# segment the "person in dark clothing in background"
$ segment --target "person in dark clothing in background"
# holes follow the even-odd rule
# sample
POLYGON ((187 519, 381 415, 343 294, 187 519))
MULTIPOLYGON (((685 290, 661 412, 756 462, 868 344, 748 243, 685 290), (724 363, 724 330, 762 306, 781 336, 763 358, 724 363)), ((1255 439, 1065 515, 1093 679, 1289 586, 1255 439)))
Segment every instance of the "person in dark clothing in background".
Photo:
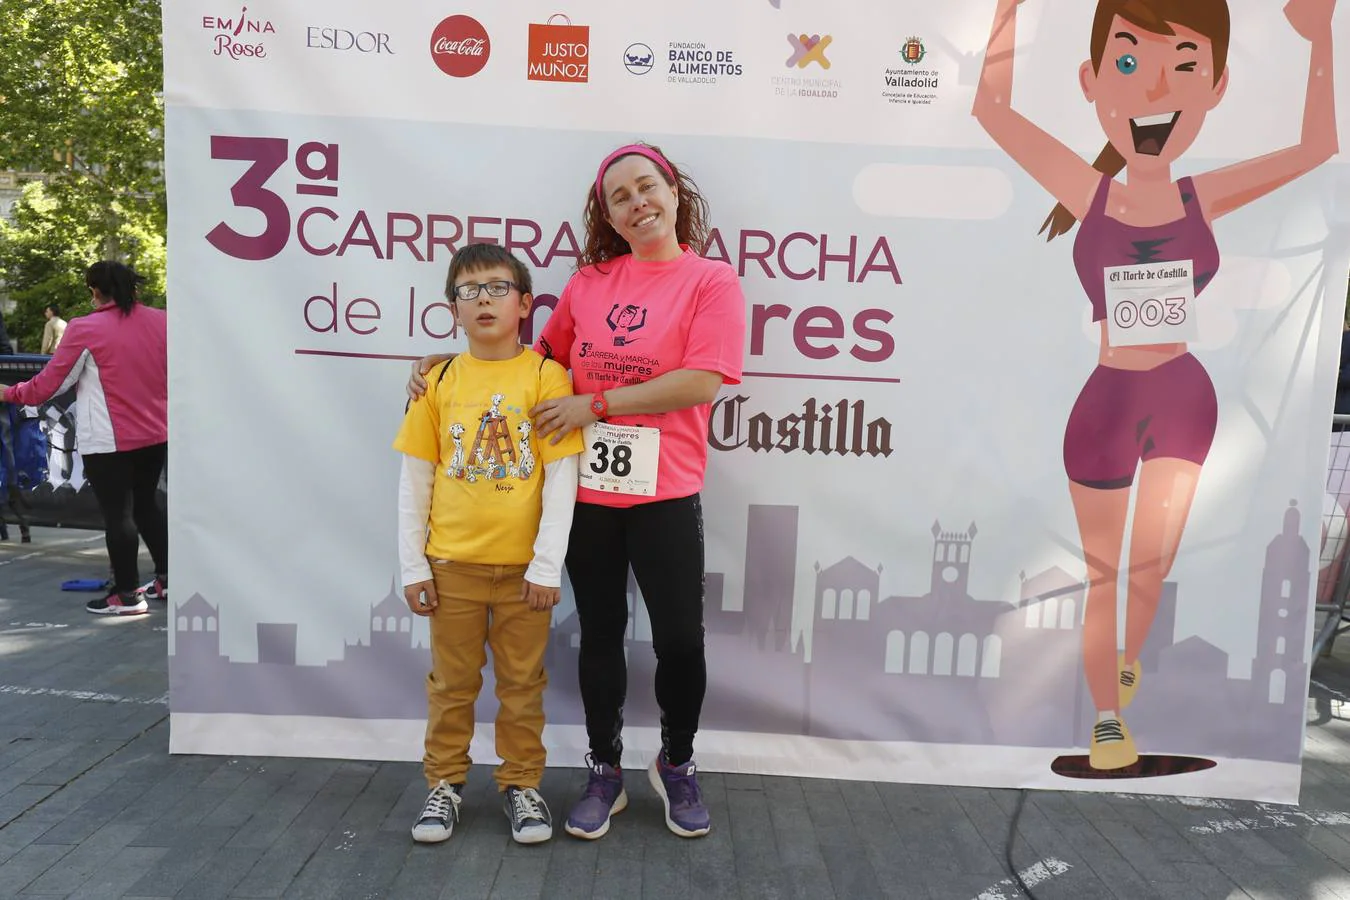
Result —
MULTIPOLYGON (((3 504, 7 500, 19 524, 22 543, 31 543, 31 534, 28 519, 25 512, 26 501, 20 491, 16 469, 14 434, 10 408, 0 401, 0 460, 3 470, 7 475, 4 481, 0 481, 0 541, 9 541, 9 532, 3 512, 3 504)), ((3 313, 0 313, 0 356, 14 355, 14 351, 4 324, 3 313)))

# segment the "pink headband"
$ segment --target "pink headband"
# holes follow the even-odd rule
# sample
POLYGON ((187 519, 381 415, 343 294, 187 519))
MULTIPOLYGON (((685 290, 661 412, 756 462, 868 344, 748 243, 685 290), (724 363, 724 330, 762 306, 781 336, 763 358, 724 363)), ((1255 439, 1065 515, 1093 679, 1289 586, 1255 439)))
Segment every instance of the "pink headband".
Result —
POLYGON ((604 206, 604 202, 602 182, 607 169, 619 158, 628 155, 640 155, 654 162, 669 176, 672 181, 676 180, 672 167, 659 153, 642 144, 631 144, 619 148, 610 153, 601 163, 598 170, 595 183, 595 190, 598 201, 604 206))

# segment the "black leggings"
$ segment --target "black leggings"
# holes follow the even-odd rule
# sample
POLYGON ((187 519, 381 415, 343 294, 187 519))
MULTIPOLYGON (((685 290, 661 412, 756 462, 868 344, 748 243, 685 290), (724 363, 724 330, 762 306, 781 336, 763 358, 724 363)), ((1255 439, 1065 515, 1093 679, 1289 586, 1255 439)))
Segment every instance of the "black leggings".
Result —
POLYGON ((158 576, 167 576, 167 515, 158 500, 157 489, 166 460, 167 444, 159 444, 133 450, 84 455, 85 474, 93 490, 105 520, 105 536, 116 590, 127 595, 137 590, 139 579, 137 559, 140 538, 144 539, 158 576))
POLYGON ((590 747, 594 760, 618 767, 622 751, 621 728, 627 676, 624 643, 629 614, 625 595, 630 565, 643 595, 649 615, 656 661, 655 696, 661 711, 662 745, 669 763, 682 764, 690 758, 706 688, 703 607, 704 585, 704 541, 700 497, 694 496, 617 508, 577 502, 566 560, 567 572, 574 590, 580 627, 579 677, 590 747))

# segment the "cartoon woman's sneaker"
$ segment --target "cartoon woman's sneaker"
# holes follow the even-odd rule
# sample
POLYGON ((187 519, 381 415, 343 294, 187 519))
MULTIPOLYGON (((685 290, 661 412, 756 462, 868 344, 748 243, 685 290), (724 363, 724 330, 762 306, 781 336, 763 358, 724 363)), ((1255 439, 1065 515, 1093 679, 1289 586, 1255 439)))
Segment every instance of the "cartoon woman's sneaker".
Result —
POLYGON ((1123 721, 1117 718, 1111 718, 1096 723, 1093 727, 1090 746, 1089 761, 1092 768, 1100 770, 1114 770, 1128 767, 1135 764, 1139 757, 1133 740, 1123 721))
POLYGON ((1141 675, 1141 669, 1139 660, 1135 661, 1131 667, 1126 668, 1123 653, 1119 658, 1119 708, 1123 710, 1130 705, 1136 693, 1141 675))

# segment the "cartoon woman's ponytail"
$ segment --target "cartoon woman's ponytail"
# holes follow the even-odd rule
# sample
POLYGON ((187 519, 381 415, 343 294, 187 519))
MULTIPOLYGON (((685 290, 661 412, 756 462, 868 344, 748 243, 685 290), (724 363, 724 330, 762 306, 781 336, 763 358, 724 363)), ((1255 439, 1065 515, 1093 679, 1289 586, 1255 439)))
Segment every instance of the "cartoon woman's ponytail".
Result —
MULTIPOLYGON (((1070 231, 1077 221, 1073 214, 1062 203, 1056 205, 1037 233, 1047 233, 1047 242, 1070 231)), ((1113 177, 1125 167, 1125 158, 1108 142, 1092 164, 1094 169, 1109 177, 1113 177)))

